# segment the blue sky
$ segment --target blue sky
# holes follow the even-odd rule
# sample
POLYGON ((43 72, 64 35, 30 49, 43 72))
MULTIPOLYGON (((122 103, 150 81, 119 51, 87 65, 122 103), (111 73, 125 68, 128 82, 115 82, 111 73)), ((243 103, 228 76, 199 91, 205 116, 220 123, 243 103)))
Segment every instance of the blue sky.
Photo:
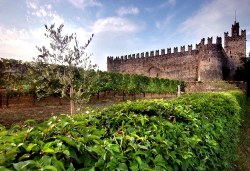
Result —
MULTIPOLYGON (((117 56, 126 55, 172 47, 179 47, 185 45, 187 50, 187 45, 199 43, 201 38, 214 37, 214 42, 216 36, 224 37, 224 31, 231 32, 231 25, 233 24, 235 16, 235 9, 237 12, 237 19, 240 23, 240 27, 247 30, 247 39, 250 40, 250 1, 248 0, 0 0, 0 57, 7 58, 11 58, 29 61, 39 54, 35 46, 49 45, 44 36, 44 24, 50 25, 55 22, 57 26, 64 22, 65 28, 65 33, 76 33, 80 43, 84 44, 93 32, 95 35, 87 51, 93 54, 91 58, 93 63, 96 63, 101 70, 106 70, 106 60, 107 56, 117 56)), ((250 50, 250 43, 247 41, 247 54, 250 50)))

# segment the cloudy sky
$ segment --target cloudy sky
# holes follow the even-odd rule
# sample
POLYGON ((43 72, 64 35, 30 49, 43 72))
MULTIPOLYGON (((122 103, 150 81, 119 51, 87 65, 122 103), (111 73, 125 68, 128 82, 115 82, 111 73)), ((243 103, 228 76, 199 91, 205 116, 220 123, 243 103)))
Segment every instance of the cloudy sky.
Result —
MULTIPOLYGON (((179 47, 183 45, 187 45, 199 43, 201 38, 214 37, 219 36, 223 37, 225 31, 231 32, 231 26, 235 19, 235 9, 237 12, 237 21, 240 22, 240 29, 247 29, 247 39, 250 40, 250 0, 151 0, 0 0, 0 57, 5 58, 11 58, 29 61, 38 54, 36 46, 48 45, 44 35, 45 30, 44 24, 49 25, 53 23, 57 25, 64 23, 64 29, 65 33, 76 33, 80 43, 84 44, 93 32, 95 35, 93 40, 88 48, 88 52, 93 54, 92 59, 93 63, 97 63, 100 69, 106 70, 106 60, 107 56, 116 56, 125 55, 172 47, 179 47)), ((247 52, 250 52, 250 44, 249 41, 247 43, 247 52)))

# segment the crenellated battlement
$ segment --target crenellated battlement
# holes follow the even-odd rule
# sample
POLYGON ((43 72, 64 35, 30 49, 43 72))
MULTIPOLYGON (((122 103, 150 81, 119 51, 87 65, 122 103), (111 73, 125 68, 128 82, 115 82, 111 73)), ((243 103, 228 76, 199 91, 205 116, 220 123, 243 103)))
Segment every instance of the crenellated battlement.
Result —
POLYGON ((238 34, 236 37, 235 35, 229 36, 229 33, 228 32, 224 32, 224 36, 225 40, 234 40, 238 39, 236 40, 240 39, 244 39, 242 40, 246 39, 246 30, 241 30, 241 34, 238 34))
POLYGON ((228 79, 233 79, 236 69, 241 65, 240 58, 246 54, 246 30, 239 30, 239 23, 235 21, 231 29, 231 37, 226 31, 224 34, 224 48, 222 45, 222 37, 212 37, 202 38, 197 44, 177 47, 167 48, 151 51, 137 53, 114 57, 109 55, 107 58, 107 70, 110 72, 118 72, 130 74, 139 74, 151 77, 156 77, 181 80, 192 81, 217 80, 228 79))
POLYGON ((220 46, 222 45, 221 37, 217 37, 215 43, 213 43, 213 37, 208 37, 207 39, 207 43, 205 42, 205 38, 202 38, 199 44, 196 44, 196 48, 194 49, 193 50, 193 45, 188 45, 188 46, 187 50, 184 44, 184 46, 180 46, 180 50, 178 47, 174 47, 173 50, 170 48, 152 51, 148 52, 144 52, 133 54, 126 55, 113 57, 114 56, 109 56, 107 57, 108 61, 112 61, 112 60, 116 61, 125 60, 129 60, 145 58, 165 57, 176 57, 182 55, 182 56, 185 55, 196 54, 199 49, 200 51, 200 48, 204 48, 204 47, 208 48, 220 46))
POLYGON ((222 45, 222 38, 217 36, 216 39, 215 43, 213 43, 213 37, 208 37, 207 39, 207 43, 205 42, 205 38, 201 39, 200 45, 205 45, 203 46, 208 45, 222 45))
POLYGON ((246 37, 246 30, 241 30, 241 36, 246 37))
POLYGON ((235 21, 231 29, 231 35, 230 37, 228 32, 224 32, 224 49, 226 54, 232 59, 234 66, 235 70, 236 69, 242 65, 241 62, 241 58, 245 56, 246 56, 246 30, 240 30, 239 27, 240 29, 239 23, 235 21))
POLYGON ((246 38, 246 30, 241 30, 241 35, 240 33, 240 29, 239 31, 240 25, 239 27, 239 22, 236 22, 236 20, 232 26, 231 31, 231 35, 230 37, 228 32, 224 32, 224 35, 225 41, 230 41, 234 40, 238 39, 236 40, 242 40, 240 39, 245 40, 246 38))

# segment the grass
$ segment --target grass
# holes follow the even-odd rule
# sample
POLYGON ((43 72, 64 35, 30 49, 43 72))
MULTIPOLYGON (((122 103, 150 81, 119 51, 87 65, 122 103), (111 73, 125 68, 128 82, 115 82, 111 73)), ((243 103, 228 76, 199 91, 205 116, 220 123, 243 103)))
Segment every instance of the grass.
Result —
POLYGON ((241 128, 240 134, 239 151, 239 159, 237 163, 233 169, 233 170, 238 171, 250 171, 250 99, 249 97, 247 104, 246 110, 243 116, 243 124, 241 128))

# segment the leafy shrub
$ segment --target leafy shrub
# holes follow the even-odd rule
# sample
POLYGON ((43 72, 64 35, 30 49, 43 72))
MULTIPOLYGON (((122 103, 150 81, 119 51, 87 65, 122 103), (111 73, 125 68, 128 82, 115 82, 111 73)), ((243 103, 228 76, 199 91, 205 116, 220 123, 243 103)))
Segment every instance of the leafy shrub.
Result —
POLYGON ((235 160, 236 156, 236 148, 238 140, 238 132, 240 124, 240 116, 245 100, 243 93, 237 91, 232 92, 216 93, 203 93, 189 94, 177 99, 171 101, 157 100, 145 100, 114 105, 99 112, 95 111, 89 111, 81 115, 56 117, 55 115, 47 121, 41 124, 37 124, 31 120, 26 122, 26 126, 21 128, 17 126, 7 131, 4 127, 0 127, 0 169, 23 170, 133 170, 222 170, 230 167, 235 160))
MULTIPOLYGON (((160 78, 155 78, 147 77, 142 75, 130 74, 125 74, 113 72, 107 72, 99 71, 93 72, 92 70, 88 73, 85 72, 81 69, 77 70, 75 67, 74 74, 74 83, 75 87, 86 85, 90 90, 90 93, 93 95, 100 92, 111 91, 122 94, 157 93, 177 93, 177 85, 181 85, 181 91, 185 91, 186 86, 184 81, 172 80, 160 78), (86 74, 92 76, 89 78, 95 78, 95 84, 91 84, 91 86, 88 86, 90 83, 90 79, 86 79, 86 74), (78 70, 82 70, 81 72, 78 70)), ((21 95, 28 94, 33 95, 35 92, 39 98, 43 98, 52 95, 65 95, 70 92, 62 92, 63 83, 60 82, 60 79, 56 78, 54 74, 46 76, 46 79, 42 74, 43 70, 39 70, 36 65, 37 63, 24 62, 12 59, 6 59, 0 58, 0 88, 2 87, 8 89, 8 97, 16 97, 17 95, 21 95), (9 70, 16 71, 9 73, 9 70), (15 91, 16 88, 19 91, 15 91)), ((60 70, 59 74, 68 68, 64 66, 48 66, 44 65, 43 69, 50 67, 58 72, 60 70)))

